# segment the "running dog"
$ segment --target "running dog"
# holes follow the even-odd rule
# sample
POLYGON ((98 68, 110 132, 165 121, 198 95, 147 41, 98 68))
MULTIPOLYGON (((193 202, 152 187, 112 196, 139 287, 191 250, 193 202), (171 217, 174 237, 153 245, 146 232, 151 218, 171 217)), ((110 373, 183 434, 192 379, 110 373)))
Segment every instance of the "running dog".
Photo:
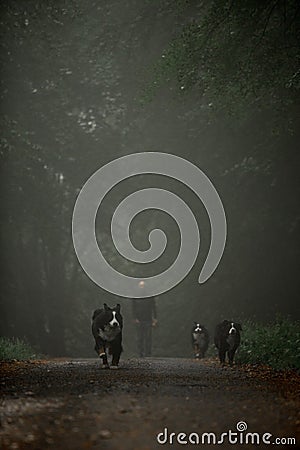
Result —
POLYGON ((111 368, 117 368, 119 363, 120 356, 122 352, 122 337, 123 319, 120 313, 120 304, 117 304, 115 307, 111 308, 105 303, 103 309, 98 309, 94 311, 92 318, 92 331, 95 341, 95 350, 99 356, 103 361, 103 365, 105 368, 109 368, 107 353, 112 356, 111 368))
POLYGON ((196 322, 194 322, 194 326, 193 326, 191 334, 192 340, 192 344, 194 352, 195 358, 198 359, 203 358, 208 348, 209 340, 209 335, 207 329, 202 325, 196 322))
POLYGON ((217 325, 215 330, 214 341, 216 347, 217 347, 219 355, 220 363, 224 365, 227 352, 229 363, 232 367, 235 353, 240 344, 240 331, 242 331, 242 328, 240 324, 232 321, 225 320, 217 325))

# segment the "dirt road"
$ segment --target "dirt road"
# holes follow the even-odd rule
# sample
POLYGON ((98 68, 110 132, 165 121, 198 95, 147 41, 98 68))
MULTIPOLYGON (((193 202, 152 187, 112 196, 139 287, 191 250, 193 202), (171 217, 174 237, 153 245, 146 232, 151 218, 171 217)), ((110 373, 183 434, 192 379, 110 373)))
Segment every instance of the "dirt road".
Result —
POLYGON ((215 360, 196 361, 185 359, 145 359, 123 360, 119 370, 101 370, 100 360, 55 360, 21 363, 1 363, 1 449, 53 449, 57 450, 82 449, 150 450, 158 448, 213 448, 214 438, 220 448, 264 448, 263 438, 272 444, 276 438, 284 438, 275 448, 297 448, 295 444, 288 444, 287 437, 299 438, 299 399, 267 380, 251 376, 245 371, 235 368, 221 368, 215 360), (244 445, 247 433, 258 433, 254 436, 248 436, 248 445, 244 445), (256 445, 250 444, 253 438, 256 445), (202 433, 213 433, 208 436, 202 433))

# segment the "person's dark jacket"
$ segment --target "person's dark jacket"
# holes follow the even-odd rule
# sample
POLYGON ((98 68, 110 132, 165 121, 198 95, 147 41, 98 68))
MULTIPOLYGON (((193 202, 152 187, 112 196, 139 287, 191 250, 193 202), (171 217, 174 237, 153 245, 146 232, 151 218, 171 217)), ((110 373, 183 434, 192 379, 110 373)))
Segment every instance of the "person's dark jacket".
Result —
POLYGON ((133 315, 134 319, 139 321, 140 322, 147 322, 152 323, 153 319, 157 318, 156 304, 154 298, 145 298, 143 299, 134 299, 133 302, 133 315))

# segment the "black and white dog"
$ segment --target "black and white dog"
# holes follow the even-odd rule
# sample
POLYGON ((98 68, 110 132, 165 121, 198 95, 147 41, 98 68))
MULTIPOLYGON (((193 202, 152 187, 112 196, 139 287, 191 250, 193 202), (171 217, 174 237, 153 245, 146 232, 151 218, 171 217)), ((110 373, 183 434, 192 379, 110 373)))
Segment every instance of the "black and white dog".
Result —
POLYGON ((112 357, 111 368, 117 368, 122 350, 122 337, 123 319, 120 313, 120 304, 117 304, 115 307, 111 308, 104 302, 104 308, 95 310, 92 317, 92 331, 95 341, 95 350, 101 359, 102 358, 104 367, 109 368, 107 354, 107 350, 112 357))
POLYGON ((209 341, 209 334, 206 328, 202 325, 196 322, 194 322, 194 326, 193 326, 191 334, 192 340, 192 344, 194 352, 195 358, 199 359, 204 357, 208 347, 209 341))
POLYGON ((240 344, 240 331, 242 331, 241 325, 232 321, 225 320, 217 325, 215 330, 214 343, 218 350, 221 365, 225 363, 226 353, 228 354, 229 365, 232 365, 235 353, 240 344))

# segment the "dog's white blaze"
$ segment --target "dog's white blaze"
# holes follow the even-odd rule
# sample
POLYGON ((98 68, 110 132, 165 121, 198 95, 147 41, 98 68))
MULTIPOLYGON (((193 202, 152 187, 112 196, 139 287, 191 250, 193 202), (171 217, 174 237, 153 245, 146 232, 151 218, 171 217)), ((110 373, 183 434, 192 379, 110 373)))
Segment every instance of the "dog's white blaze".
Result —
POLYGON ((229 334, 234 334, 236 331, 236 327, 235 329, 234 324, 232 321, 231 326, 231 327, 229 331, 229 334))
POLYGON ((112 311, 113 317, 113 319, 109 322, 110 326, 112 326, 113 327, 115 323, 118 327, 120 325, 117 319, 116 318, 116 311, 112 311))
POLYGON ((202 331, 202 327, 201 329, 200 324, 196 324, 196 326, 194 330, 194 332, 201 332, 202 331))

